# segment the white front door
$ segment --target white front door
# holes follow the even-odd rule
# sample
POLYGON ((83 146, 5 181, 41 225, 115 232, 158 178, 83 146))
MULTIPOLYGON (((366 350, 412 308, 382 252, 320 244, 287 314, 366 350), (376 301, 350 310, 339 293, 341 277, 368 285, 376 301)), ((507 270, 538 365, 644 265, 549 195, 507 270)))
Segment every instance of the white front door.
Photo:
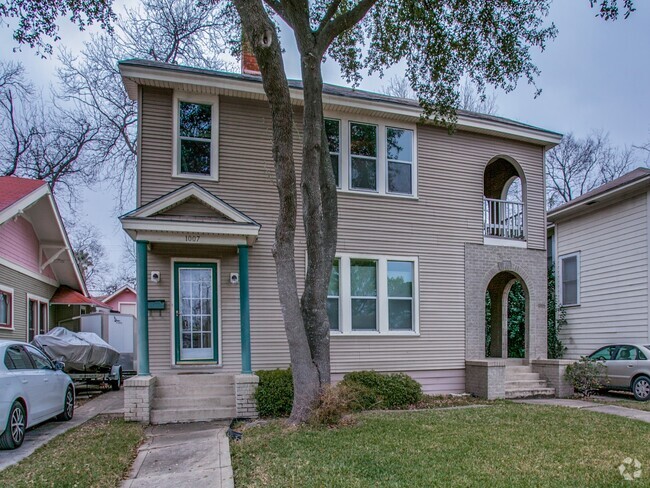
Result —
POLYGON ((218 362, 217 333, 217 265, 209 263, 174 263, 175 277, 175 314, 176 362, 208 361, 218 362))

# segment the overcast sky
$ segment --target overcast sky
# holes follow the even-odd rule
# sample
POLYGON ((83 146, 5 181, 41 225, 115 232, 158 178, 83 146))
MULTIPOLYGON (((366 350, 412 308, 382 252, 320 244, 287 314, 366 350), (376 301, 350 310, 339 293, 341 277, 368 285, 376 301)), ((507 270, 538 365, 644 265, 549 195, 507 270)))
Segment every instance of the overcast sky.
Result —
MULTIPOLYGON (((608 133, 612 142, 621 146, 632 146, 650 141, 650 17, 650 5, 640 1, 636 2, 638 10, 628 19, 615 22, 606 22, 594 17, 594 11, 590 9, 588 0, 556 0, 552 5, 550 18, 560 30, 558 36, 543 53, 535 52, 534 59, 541 72, 536 84, 544 91, 538 98, 534 99, 534 89, 524 82, 511 94, 498 93, 497 106, 499 115, 563 133, 572 132, 583 137, 593 131, 608 133)), ((107 251, 117 266, 122 248, 121 230, 113 206, 108 203, 115 197, 109 188, 98 187, 83 191, 80 216, 97 226, 103 234, 107 251)), ((34 83, 44 86, 53 81, 57 62, 55 58, 43 60, 27 48, 18 53, 11 52, 10 46, 14 46, 10 29, 0 27, 0 40, 2 47, 1 59, 22 61, 34 83)), ((74 26, 63 25, 61 44, 77 52, 89 37, 89 32, 79 32, 74 26)), ((283 35, 283 44, 286 50, 285 63, 289 78, 300 78, 300 71, 295 48, 290 35, 283 35)), ((344 84, 336 65, 330 61, 324 64, 324 81, 336 84, 344 84)), ((373 76, 364 80, 360 88, 378 92, 387 81, 373 76)), ((121 11, 121 2, 116 5, 117 12, 121 11)), ((647 163, 639 158, 639 164, 647 163)), ((399 74, 397 69, 390 74, 399 74)))

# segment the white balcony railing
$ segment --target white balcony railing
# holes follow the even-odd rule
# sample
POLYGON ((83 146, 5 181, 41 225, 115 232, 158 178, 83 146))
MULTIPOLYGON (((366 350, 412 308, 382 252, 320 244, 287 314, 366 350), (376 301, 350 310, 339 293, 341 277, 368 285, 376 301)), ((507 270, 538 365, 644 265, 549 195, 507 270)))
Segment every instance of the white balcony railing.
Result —
POLYGON ((495 237, 521 240, 525 239, 524 230, 524 203, 485 198, 484 201, 484 235, 487 237, 495 237))

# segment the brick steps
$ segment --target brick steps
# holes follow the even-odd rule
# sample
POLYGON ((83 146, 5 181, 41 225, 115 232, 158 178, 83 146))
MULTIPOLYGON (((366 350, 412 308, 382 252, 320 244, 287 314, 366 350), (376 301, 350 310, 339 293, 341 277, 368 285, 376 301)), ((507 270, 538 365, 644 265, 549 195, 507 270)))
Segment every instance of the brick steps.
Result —
POLYGON ((549 388, 545 380, 541 379, 539 373, 533 372, 532 367, 528 365, 508 365, 505 369, 505 398, 510 399, 536 397, 543 396, 555 396, 555 388, 549 388))

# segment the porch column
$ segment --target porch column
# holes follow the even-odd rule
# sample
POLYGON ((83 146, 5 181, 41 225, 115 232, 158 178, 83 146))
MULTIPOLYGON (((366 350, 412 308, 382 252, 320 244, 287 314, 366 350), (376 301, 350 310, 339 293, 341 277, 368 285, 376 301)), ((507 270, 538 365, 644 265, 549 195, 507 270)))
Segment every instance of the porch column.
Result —
POLYGON ((251 359, 250 336, 250 315, 249 298, 248 249, 248 245, 238 245, 239 261, 239 276, 240 298, 241 345, 242 365, 242 374, 252 374, 251 359))
POLYGON ((148 284, 147 267, 148 241, 136 241, 136 268, 137 290, 138 338, 137 344, 138 350, 138 365, 137 370, 139 376, 150 376, 149 361, 148 318, 148 284))

